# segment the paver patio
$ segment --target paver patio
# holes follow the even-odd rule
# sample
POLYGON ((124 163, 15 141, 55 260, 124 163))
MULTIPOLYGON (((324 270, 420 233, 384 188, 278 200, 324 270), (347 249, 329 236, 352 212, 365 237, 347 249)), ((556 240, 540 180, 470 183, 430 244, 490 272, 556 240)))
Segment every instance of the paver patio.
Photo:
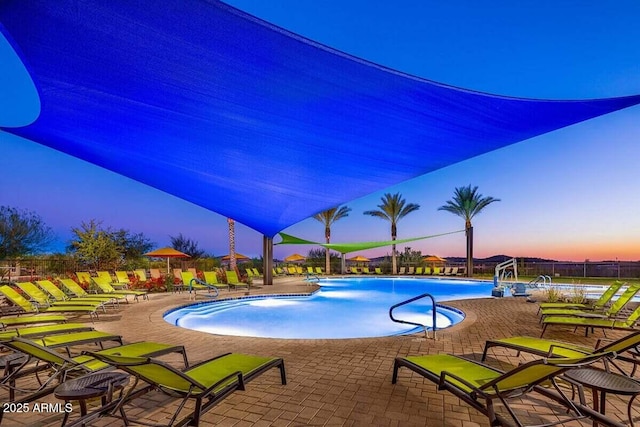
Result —
MULTIPOLYGON (((465 311, 467 316, 461 324, 438 332, 436 340, 426 339, 420 334, 396 337, 338 340, 292 340, 218 336, 182 329, 164 322, 162 315, 169 308, 189 303, 187 293, 152 294, 150 300, 127 305, 117 314, 102 317, 95 325, 98 330, 122 334, 126 343, 144 340, 185 345, 191 362, 196 362, 224 352, 236 352, 283 357, 286 364, 288 385, 280 385, 278 370, 269 371, 248 384, 246 390, 235 392, 206 414, 201 421, 202 426, 453 426, 473 427, 489 425, 486 418, 446 392, 438 392, 435 385, 408 370, 401 370, 397 385, 390 384, 394 357, 415 354, 451 353, 473 357, 479 361, 485 340, 518 335, 539 336, 541 328, 536 315, 537 306, 519 298, 483 299, 457 301, 448 303, 465 311)), ((141 418, 149 422, 166 422, 177 401, 157 392, 152 392, 128 405, 127 413, 133 418, 141 418)), ((519 415, 526 423, 539 423, 554 419, 556 414, 561 414, 556 405, 535 394, 531 394, 515 406, 519 415)), ((59 425, 63 414, 31 413, 27 414, 5 414, 3 426, 40 426, 59 425)), ((310 287, 295 279, 277 279, 275 285, 252 290, 251 294, 264 293, 308 292, 310 287)), ((599 331, 587 338, 568 329, 558 327, 548 331, 545 337, 592 345, 603 334, 599 331)), ((528 357, 517 358, 514 351, 497 349, 489 353, 488 363, 507 369, 528 357)), ((608 396, 607 413, 612 419, 625 422, 627 397, 608 396)), ((101 418, 91 424, 98 426, 123 426, 122 420, 114 418, 101 418)), ((575 421, 565 424, 571 426, 591 426, 591 421, 575 421)), ((179 356, 171 356, 164 359, 180 367, 179 356)), ((244 291, 224 292, 220 295, 242 295, 244 291)), ((608 337, 618 337, 625 334, 618 332, 607 332, 608 337)), ((58 402, 50 395, 41 402, 58 402)), ((75 404, 71 422, 80 410, 75 404)), ((633 410, 634 419, 640 418, 640 411, 633 410)))

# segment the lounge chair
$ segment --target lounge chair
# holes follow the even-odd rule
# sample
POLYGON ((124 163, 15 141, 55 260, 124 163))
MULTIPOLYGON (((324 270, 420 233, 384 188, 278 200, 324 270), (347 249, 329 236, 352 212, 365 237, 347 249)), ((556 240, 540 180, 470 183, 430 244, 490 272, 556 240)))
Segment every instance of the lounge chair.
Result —
POLYGON ((229 285, 222 283, 221 284, 218 280, 217 273, 214 271, 204 271, 203 274, 205 281, 206 285, 213 286, 219 289, 225 289, 230 290, 230 289, 229 285))
POLYGON ((58 323, 58 324, 34 326, 23 327, 0 332, 0 341, 19 336, 25 338, 42 337, 48 335, 63 333, 80 332, 84 332, 94 330, 94 328, 82 323, 58 323))
POLYGON ((423 273, 423 267, 416 267, 415 272, 416 275, 422 275, 423 273))
POLYGON ((46 294, 37 286, 30 282, 18 282, 16 284, 23 293, 28 296, 31 302, 36 304, 40 307, 44 307, 44 308, 53 306, 57 307, 70 306, 79 306, 90 307, 94 309, 101 308, 105 313, 104 301, 100 301, 78 300, 77 302, 65 301, 57 301, 46 294))
POLYGON ((383 274, 380 267, 376 267, 374 271, 375 271, 375 274, 381 275, 383 274))
POLYGON ((143 269, 137 269, 133 271, 137 279, 137 283, 140 284, 144 284, 148 280, 147 278, 146 271, 143 269))
POLYGON ((323 275, 324 273, 323 269, 321 268, 323 267, 316 267, 315 269, 315 273, 319 275, 323 275))
POLYGON ((255 278, 255 276, 251 268, 245 268, 245 273, 246 271, 247 277, 253 278, 254 276, 255 278))
POLYGON ((101 280, 106 281, 109 283, 116 283, 111 275, 108 271, 96 271, 96 276, 101 279, 101 280))
POLYGON ((242 288, 250 289, 249 283, 241 282, 239 279, 236 272, 232 270, 228 270, 226 271, 225 271, 227 282, 227 284, 235 289, 242 288))
POLYGON ((262 275, 257 268, 253 267, 255 268, 252 268, 252 271, 255 277, 261 277, 262 275))
POLYGON ((315 274, 314 269, 313 267, 309 266, 307 266, 307 274, 315 274))
POLYGON ((5 317, 0 317, 0 330, 4 330, 8 327, 12 327, 24 325, 52 324, 65 323, 68 319, 62 315, 53 315, 39 314, 31 305, 32 311, 27 312, 36 314, 36 315, 27 316, 5 317))
MULTIPOLYGON (((173 425, 184 406, 189 399, 195 399, 195 406, 194 411, 176 423, 181 426, 187 425, 198 426, 201 416, 227 396, 237 390, 244 390, 245 384, 271 368, 279 368, 282 384, 286 385, 286 377, 283 359, 231 353, 221 355, 209 360, 194 365, 184 370, 179 370, 169 365, 153 359, 140 357, 127 357, 94 353, 86 353, 101 361, 107 363, 132 375, 136 378, 136 382, 121 401, 126 402, 135 388, 139 379, 169 394, 182 397, 182 401, 173 415, 168 425, 173 425)), ((122 414, 127 424, 127 418, 123 410, 122 414)))
POLYGON ((214 298, 218 296, 219 292, 217 288, 212 285, 208 285, 204 282, 198 279, 194 276, 192 272, 187 271, 181 273, 181 279, 184 286, 189 292, 190 294, 193 292, 194 299, 196 298, 198 290, 205 290, 209 293, 214 293, 210 296, 214 298))
POLYGON ((160 271, 161 270, 152 268, 153 269, 149 269, 151 279, 155 281, 160 281, 162 280, 162 276, 160 271))
POLYGON ((117 290, 112 287, 110 283, 108 283, 104 280, 98 277, 92 278, 92 281, 96 284, 103 294, 117 296, 132 295, 137 302, 138 298, 142 295, 143 299, 148 299, 148 292, 144 291, 134 290, 124 290, 126 289, 117 290))
POLYGON ((406 274, 406 267, 400 267, 398 274, 402 275, 406 274))
POLYGON ((356 267, 350 267, 349 270, 350 273, 353 274, 360 274, 358 268, 356 267))
POLYGON ((625 283, 620 281, 616 281, 607 288, 600 297, 590 305, 581 303, 561 303, 559 302, 543 303, 539 304, 538 314, 542 309, 549 308, 556 308, 579 309, 577 310, 584 309, 601 310, 606 306, 625 283))
POLYGON ((297 266, 295 267, 296 273, 296 274, 301 275, 305 274, 304 273, 303 270, 301 266, 297 266))
POLYGON ((452 276, 458 276, 460 274, 459 271, 459 267, 453 267, 451 273, 452 276))
POLYGON ((636 355, 640 342, 640 331, 635 331, 619 339, 602 346, 602 341, 598 340, 594 348, 591 348, 567 342, 524 336, 511 337, 507 338, 487 341, 483 352, 482 361, 486 360, 487 353, 490 348, 497 347, 509 348, 518 352, 518 356, 521 352, 532 354, 543 357, 580 357, 598 352, 616 352, 616 358, 608 363, 613 365, 623 374, 627 376, 633 376, 640 361, 634 357, 627 357, 624 352, 633 351, 636 355), (631 363, 633 367, 631 373, 625 372, 616 362, 620 360, 631 363))
POLYGON ((98 318, 96 307, 86 306, 61 306, 39 307, 34 305, 21 295, 14 289, 7 285, 0 286, 0 293, 13 304, 22 308, 26 312, 34 313, 32 312, 61 313, 72 313, 89 314, 93 322, 93 317, 98 318))
POLYGON ((439 267, 433 267, 433 275, 443 275, 442 269, 439 267))
POLYGON ((75 301, 77 302, 88 301, 117 304, 119 300, 111 296, 101 296, 95 295, 83 297, 77 297, 71 298, 61 290, 55 284, 48 280, 40 280, 36 281, 37 285, 54 298, 58 301, 75 301))
POLYGON ((297 273, 297 272, 295 267, 286 267, 286 273, 289 275, 296 275, 297 273))
MULTIPOLYGON (((489 418, 489 425, 493 426, 513 424, 495 412, 494 403, 496 399, 502 402, 509 414, 519 426, 523 425, 507 402, 510 397, 519 397, 530 391, 535 391, 553 399, 564 405, 576 414, 571 419, 585 419, 585 413, 601 421, 604 416, 581 404, 577 404, 566 397, 556 382, 556 377, 570 369, 586 366, 605 358, 612 358, 616 353, 598 353, 576 358, 547 358, 528 362, 506 372, 458 356, 443 354, 420 356, 396 357, 394 365, 392 383, 396 384, 399 368, 406 367, 438 385, 438 390, 448 391, 489 418), (538 386, 544 383, 552 385, 556 392, 538 386)), ((570 421, 565 418, 562 422, 570 421)))
POLYGON ((76 272, 76 276, 80 284, 84 285, 85 287, 89 287, 92 283, 92 278, 89 272, 76 272))
POLYGON ((363 267, 362 269, 362 273, 365 274, 373 274, 370 271, 368 267, 363 267))
POLYGON ((115 271, 116 281, 115 283, 125 288, 126 290, 131 285, 131 281, 129 277, 129 274, 125 271, 115 271))
POLYGON ((542 337, 550 325, 561 325, 572 326, 576 328, 581 327, 585 327, 585 335, 587 335, 590 329, 599 328, 604 329, 625 330, 632 331, 640 316, 640 305, 625 319, 619 320, 607 318, 597 318, 570 316, 548 316, 542 320, 543 325, 543 329, 540 337, 542 337))
POLYGON ((112 299, 123 300, 128 303, 127 294, 115 294, 93 293, 89 293, 86 291, 78 284, 72 279, 60 279, 61 284, 68 292, 76 297, 81 298, 107 298, 112 299))
POLYGON ((556 316, 566 316, 593 317, 599 316, 604 318, 609 317, 616 317, 621 311, 640 290, 640 285, 635 284, 628 287, 622 294, 604 313, 600 314, 593 311, 583 311, 571 309, 551 308, 546 308, 541 310, 541 314, 543 318, 551 315, 556 316))
POLYGON ((425 267, 424 270, 424 275, 430 275, 432 274, 432 270, 431 267, 425 267))
POLYGON ((408 267, 407 275, 408 273, 408 275, 412 275, 414 274, 415 268, 413 267, 408 267))
MULTIPOLYGON (((13 350, 27 355, 28 359, 18 368, 14 370, 2 381, 2 385, 7 385, 13 392, 16 380, 46 368, 51 368, 51 373, 48 379, 36 390, 32 390, 30 395, 21 399, 20 402, 28 402, 36 400, 52 392, 58 384, 50 386, 55 382, 60 383, 64 381, 70 373, 87 374, 111 367, 111 365, 100 361, 91 356, 83 355, 73 357, 67 356, 31 340, 20 337, 14 337, 7 340, 2 341, 2 345, 13 350), (29 366, 32 361, 38 361, 37 367, 29 366)), ((94 353, 96 354, 129 356, 134 357, 157 357, 172 353, 178 353, 182 355, 185 367, 189 365, 184 347, 152 342, 138 342, 104 349, 94 353)))

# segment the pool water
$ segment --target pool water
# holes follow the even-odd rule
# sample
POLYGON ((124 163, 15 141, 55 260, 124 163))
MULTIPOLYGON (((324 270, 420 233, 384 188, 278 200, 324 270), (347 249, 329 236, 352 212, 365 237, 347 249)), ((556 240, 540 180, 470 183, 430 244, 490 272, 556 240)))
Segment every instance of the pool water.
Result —
MULTIPOLYGON (((433 295, 437 302, 441 301, 489 297, 494 283, 462 280, 401 278, 330 278, 320 280, 321 289, 310 296, 258 296, 204 302, 173 310, 165 314, 166 321, 177 326, 210 333, 224 335, 295 339, 322 339, 378 337, 412 333, 423 330, 412 325, 400 324, 390 320, 388 312, 391 306, 427 292, 433 295)), ((394 310, 394 317, 432 326, 432 303, 428 297, 394 310)), ((445 328, 463 320, 465 314, 453 308, 438 307, 436 321, 437 329, 445 328)))

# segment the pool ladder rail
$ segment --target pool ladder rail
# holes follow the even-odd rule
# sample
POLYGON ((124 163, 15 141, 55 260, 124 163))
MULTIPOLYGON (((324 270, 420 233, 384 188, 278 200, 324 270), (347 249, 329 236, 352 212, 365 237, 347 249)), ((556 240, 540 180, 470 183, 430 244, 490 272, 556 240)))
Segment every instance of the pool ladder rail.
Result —
POLYGON ((219 292, 218 288, 207 283, 206 282, 194 277, 189 282, 188 290, 190 295, 192 291, 193 290, 195 296, 195 290, 192 289, 194 283, 207 287, 209 291, 213 291, 213 295, 207 295, 207 296, 212 298, 216 298, 219 296, 219 292))
POLYGON ((397 308, 426 297, 428 297, 431 299, 433 308, 432 312, 433 320, 432 318, 433 332, 433 339, 436 340, 436 303, 434 298, 430 293, 425 293, 394 305, 389 309, 389 316, 392 321, 398 323, 408 324, 416 326, 423 328, 426 338, 428 338, 428 329, 427 325, 425 325, 409 321, 397 319, 393 316, 393 311, 397 308))
POLYGON ((527 285, 527 287, 534 288, 538 288, 541 286, 545 287, 552 284, 552 279, 550 276, 546 275, 540 275, 535 279, 531 280, 527 285))

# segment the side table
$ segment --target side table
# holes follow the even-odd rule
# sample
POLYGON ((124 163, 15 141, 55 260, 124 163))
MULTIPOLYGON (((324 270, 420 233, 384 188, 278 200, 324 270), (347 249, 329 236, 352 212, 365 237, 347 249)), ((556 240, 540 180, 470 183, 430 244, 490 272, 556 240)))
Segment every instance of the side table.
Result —
MULTIPOLYGON (((55 397, 66 402, 75 400, 79 401, 81 418, 77 422, 96 418, 116 406, 115 405, 105 406, 113 402, 113 395, 115 391, 120 391, 120 397, 122 397, 122 391, 129 382, 129 375, 124 373, 116 372, 104 372, 91 374, 70 380, 66 381, 57 387, 54 392, 55 397), (86 400, 100 397, 103 407, 93 413, 87 418, 87 409, 86 400)), ((63 427, 66 423, 70 412, 66 412, 62 422, 63 427)))
MULTIPOLYGON (((627 413, 631 427, 634 427, 631 414, 631 407, 634 400, 640 392, 640 383, 628 377, 615 373, 593 368, 579 368, 567 371, 563 376, 571 383, 579 386, 583 386, 591 389, 593 397, 594 409, 604 415, 606 408, 606 394, 611 393, 619 395, 623 395, 632 396, 627 407, 627 413)), ((593 425, 597 427, 597 422, 594 421, 593 425)), ((583 400, 582 390, 581 392, 581 400, 583 400)))

